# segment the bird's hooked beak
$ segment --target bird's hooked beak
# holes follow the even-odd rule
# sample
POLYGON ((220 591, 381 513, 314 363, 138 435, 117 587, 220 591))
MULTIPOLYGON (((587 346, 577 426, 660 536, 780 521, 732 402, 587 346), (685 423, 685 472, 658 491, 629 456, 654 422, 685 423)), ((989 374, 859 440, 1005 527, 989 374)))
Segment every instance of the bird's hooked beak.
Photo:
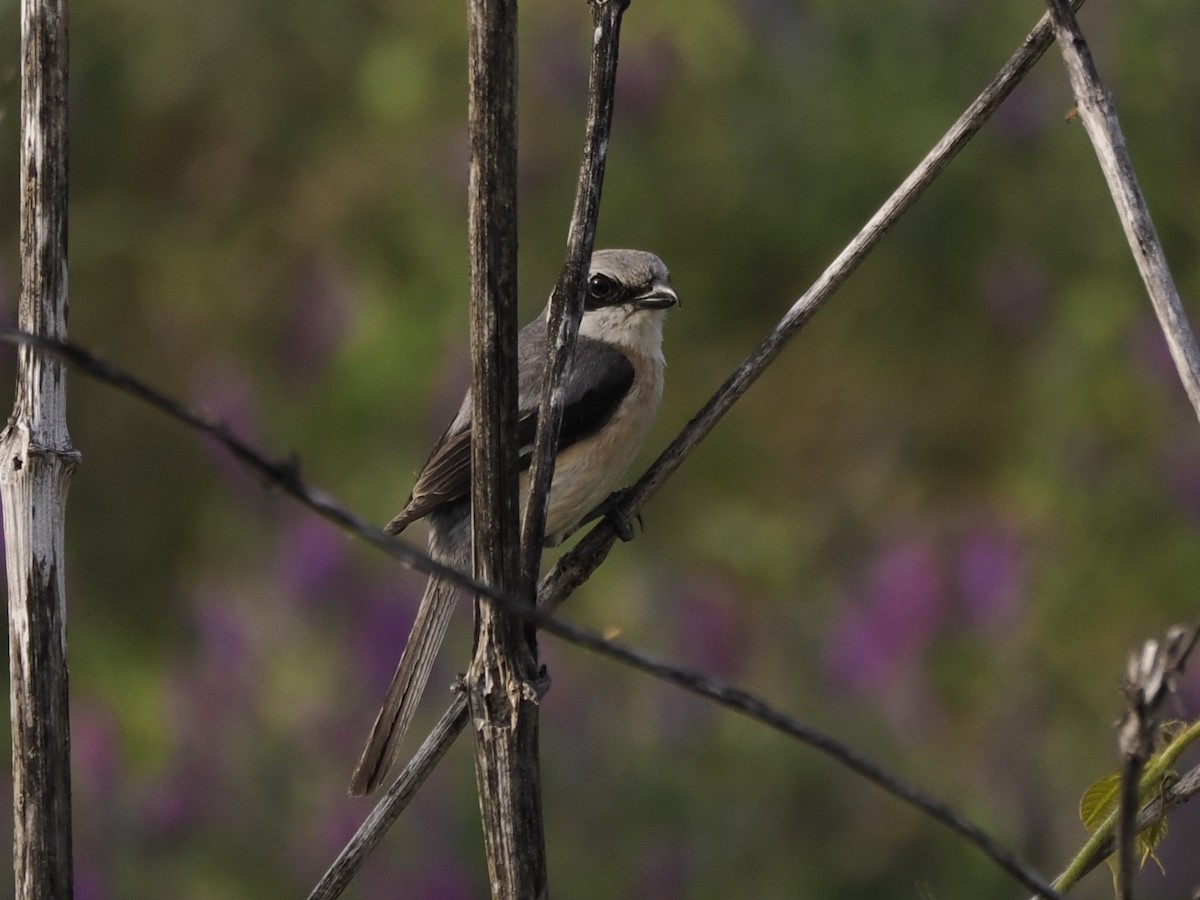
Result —
POLYGON ((660 282, 656 282, 644 293, 632 298, 631 302, 637 309, 666 309, 680 304, 680 300, 674 290, 670 285, 660 282))

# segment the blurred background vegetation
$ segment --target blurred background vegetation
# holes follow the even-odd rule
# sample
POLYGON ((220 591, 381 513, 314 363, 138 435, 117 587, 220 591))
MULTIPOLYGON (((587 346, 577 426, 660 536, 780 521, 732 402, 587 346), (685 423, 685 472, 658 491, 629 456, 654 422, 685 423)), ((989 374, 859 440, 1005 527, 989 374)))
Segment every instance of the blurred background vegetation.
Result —
MULTIPOLYGON (((844 738, 989 828, 1045 874, 1056 872, 1085 838, 1075 807, 1084 788, 1112 766, 1125 653, 1169 624, 1196 618, 1200 563, 1200 431, 1179 387, 1081 125, 1063 121, 1073 102, 1054 49, 1027 82, 647 508, 644 535, 617 550, 567 612, 643 648, 734 681, 844 738)), ((277 457, 297 453, 307 477, 380 524, 394 514, 466 383, 465 28, 462 5, 296 0, 94 0, 71 9, 71 337, 234 426, 277 457)), ((423 584, 256 483, 222 453, 128 399, 77 377, 71 384, 72 437, 83 454, 67 515, 78 898, 303 897, 370 808, 345 796, 348 777, 396 660, 423 584)), ((668 388, 646 465, 830 260, 1014 50, 1043 7, 1033 2, 636 1, 627 16, 599 245, 650 248, 667 260, 684 303, 667 326, 668 388)), ((1020 889, 960 840, 830 763, 771 732, 549 639, 542 643, 552 679, 542 724, 551 885, 560 898, 1015 897, 1020 889)), ((1093 1, 1080 17, 1116 103, 1182 295, 1200 297, 1200 66, 1200 5, 1191 0, 1093 1)), ((560 265, 582 134, 590 19, 585 4, 529 0, 521 6, 521 304, 532 318, 560 265)), ((347 897, 475 898, 486 894, 470 748, 461 741, 375 854, 347 897)), ((0 170, 0 307, 11 322, 16 308, 17 2, 0 0, 0 170)), ((1154 897, 1187 897, 1200 879, 1200 805, 1181 811, 1141 890, 1154 897)), ((470 628, 459 618, 414 733, 443 710, 440 691, 466 663, 470 628)), ((1200 713, 1200 677, 1182 688, 1178 715, 1200 713)), ((1076 896, 1112 896, 1101 871, 1076 896)))

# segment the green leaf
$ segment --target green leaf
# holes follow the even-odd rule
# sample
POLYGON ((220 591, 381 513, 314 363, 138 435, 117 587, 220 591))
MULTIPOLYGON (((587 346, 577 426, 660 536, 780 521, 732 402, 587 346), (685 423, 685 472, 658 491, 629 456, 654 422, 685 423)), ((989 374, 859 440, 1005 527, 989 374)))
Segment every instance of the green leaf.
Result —
POLYGON ((1081 799, 1079 807, 1080 818, 1084 826, 1089 832, 1095 830, 1117 807, 1121 778, 1120 771, 1114 771, 1103 776, 1086 790, 1081 799))
POLYGON ((1165 875, 1165 869, 1161 861, 1154 852, 1158 845, 1166 835, 1168 824, 1165 814, 1141 832, 1137 837, 1136 846, 1141 855, 1139 868, 1144 868, 1148 859, 1153 859, 1160 871, 1165 875))

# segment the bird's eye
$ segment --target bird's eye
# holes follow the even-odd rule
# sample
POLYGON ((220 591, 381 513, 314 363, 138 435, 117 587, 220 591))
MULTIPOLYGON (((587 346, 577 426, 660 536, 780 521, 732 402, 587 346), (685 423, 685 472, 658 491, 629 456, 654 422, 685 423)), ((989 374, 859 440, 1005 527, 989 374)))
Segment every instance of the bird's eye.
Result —
POLYGON ((589 305, 595 305, 604 303, 614 298, 617 293, 618 285, 614 280, 603 274, 595 274, 590 277, 587 284, 589 305))

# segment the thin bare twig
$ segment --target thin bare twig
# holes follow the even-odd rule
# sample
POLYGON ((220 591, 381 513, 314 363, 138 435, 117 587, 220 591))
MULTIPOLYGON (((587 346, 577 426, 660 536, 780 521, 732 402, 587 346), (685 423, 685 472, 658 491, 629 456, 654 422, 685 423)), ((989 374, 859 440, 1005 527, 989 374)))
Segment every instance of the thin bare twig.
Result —
POLYGON ((1140 652, 1131 656, 1124 690, 1129 706, 1118 729, 1118 747, 1121 760, 1121 769, 1116 827, 1117 856, 1116 900, 1133 900, 1134 845, 1137 834, 1136 820, 1141 802, 1141 780, 1147 761, 1153 753, 1158 711, 1162 701, 1173 689, 1175 680, 1196 637, 1184 645, 1182 628, 1170 635, 1165 644, 1155 640, 1146 641, 1140 652))
POLYGON ((594 28, 584 145, 564 263, 550 300, 547 321, 550 350, 543 377, 536 436, 530 470, 528 496, 521 536, 523 583, 532 589, 539 572, 549 490, 555 464, 555 451, 566 399, 559 387, 573 356, 582 313, 585 278, 593 249, 615 100, 615 87, 621 20, 630 0, 591 0, 594 28))
MULTIPOLYGON (((972 138, 1040 58, 1054 39, 1048 14, 1042 18, 994 78, 789 311, 756 349, 741 363, 630 490, 622 494, 620 508, 615 510, 615 518, 632 518, 674 472, 830 296, 840 287, 899 219, 972 138)), ((617 535, 609 521, 604 520, 586 535, 572 553, 559 560, 559 573, 564 590, 574 590, 604 560, 617 535)), ((1086 0, 1071 0, 1078 9, 1086 0)))
POLYGON ((453 742, 465 728, 469 718, 466 698, 460 692, 395 781, 382 796, 371 812, 310 893, 307 900, 336 900, 351 883, 366 858, 377 845, 445 754, 453 742))
POLYGON ((190 428, 216 441, 237 460, 262 479, 265 485, 281 491, 320 516, 384 552, 407 567, 428 574, 437 574, 472 592, 504 601, 504 594, 464 573, 435 560, 422 550, 389 535, 341 505, 334 498, 302 481, 296 459, 272 460, 234 434, 226 424, 194 411, 117 366, 68 341, 60 341, 25 332, 0 322, 0 343, 37 348, 64 359, 73 368, 142 401, 190 428))
POLYGON ((1132 165, 1111 97, 1101 81, 1087 45, 1070 6, 1062 0, 1046 0, 1083 124, 1093 144, 1139 272, 1148 292, 1184 388, 1196 414, 1200 419, 1200 350, 1177 290, 1132 165))

